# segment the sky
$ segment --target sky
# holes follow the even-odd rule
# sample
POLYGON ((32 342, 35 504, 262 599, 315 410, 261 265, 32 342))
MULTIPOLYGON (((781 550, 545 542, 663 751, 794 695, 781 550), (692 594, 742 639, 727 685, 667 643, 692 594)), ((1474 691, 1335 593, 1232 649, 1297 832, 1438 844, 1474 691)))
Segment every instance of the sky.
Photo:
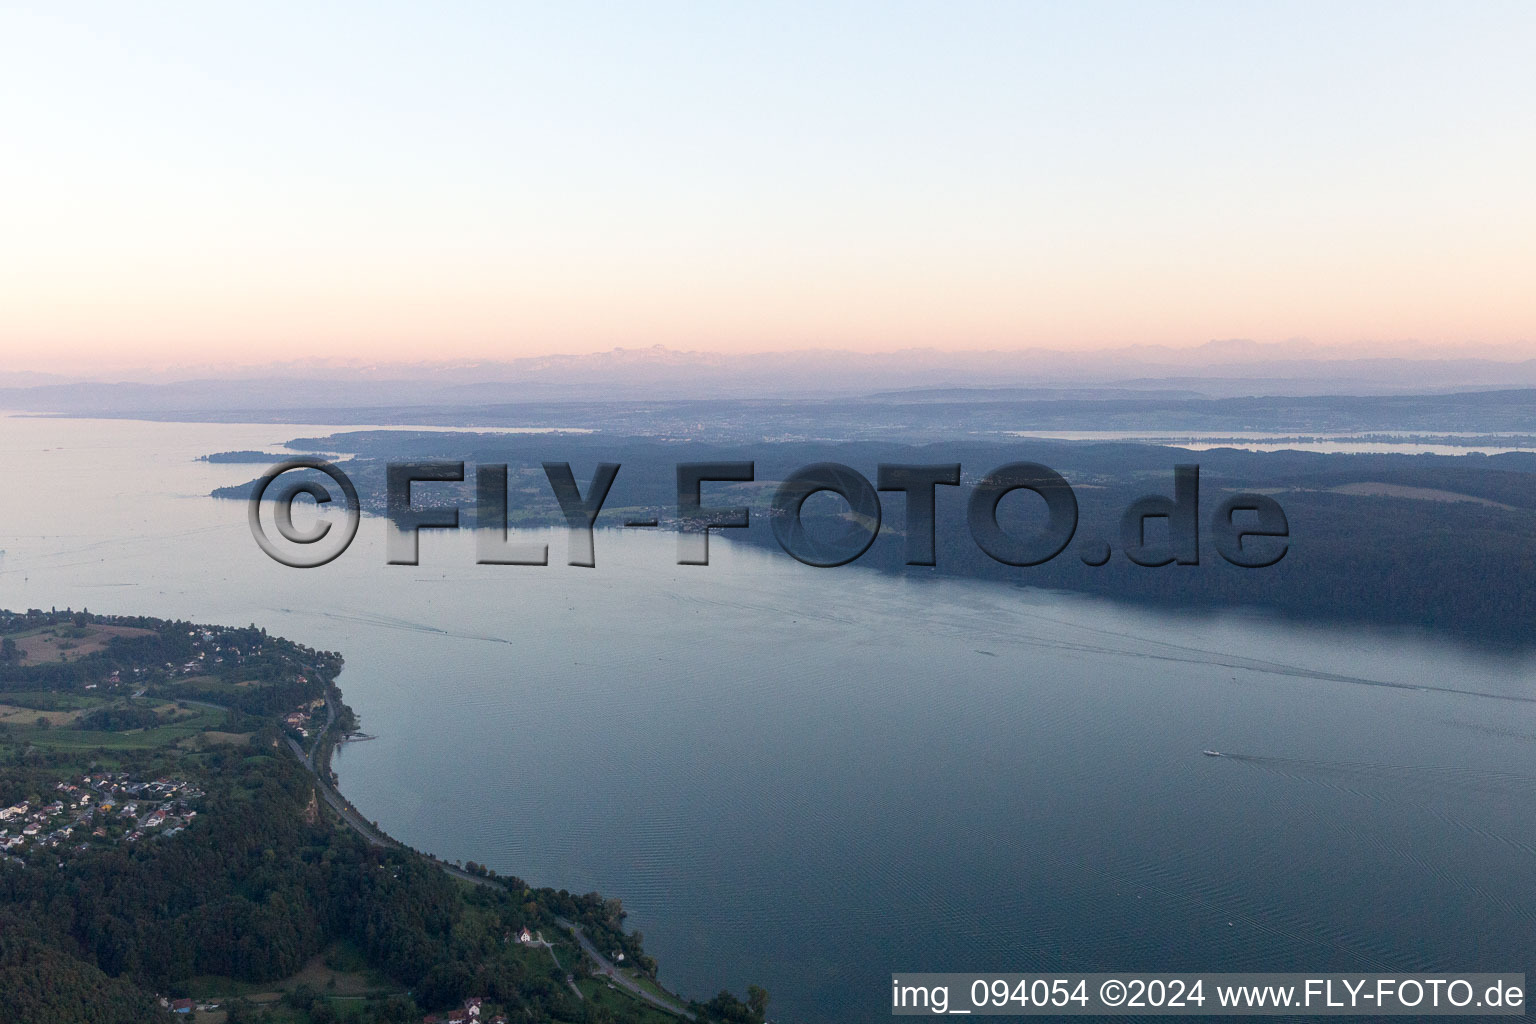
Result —
POLYGON ((0 10, 0 344, 9 370, 318 359, 397 361, 514 357, 652 346, 731 353, 807 349, 1090 350, 1136 344, 1196 346, 1217 338, 1369 346, 1494 344, 1536 353, 1536 4, 1522 3, 1053 4, 1009 3, 297 4, 16 4, 0 10))

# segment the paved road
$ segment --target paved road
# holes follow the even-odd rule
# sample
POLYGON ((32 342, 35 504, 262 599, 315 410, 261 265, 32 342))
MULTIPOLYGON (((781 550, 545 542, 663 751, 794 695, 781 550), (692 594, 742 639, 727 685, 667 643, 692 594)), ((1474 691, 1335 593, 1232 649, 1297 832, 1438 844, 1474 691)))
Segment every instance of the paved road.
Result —
POLYGON ((596 964, 601 975, 647 1003, 667 1012, 692 1020, 695 1016, 676 1001, 662 998, 641 986, 628 976, 623 974, 597 949, 576 924, 563 918, 557 918, 558 922, 573 934, 581 948, 596 964))
POLYGON ((330 733, 336 717, 335 706, 327 692, 325 700, 327 712, 327 719, 323 728, 317 732, 314 746, 317 747, 323 738, 330 733))

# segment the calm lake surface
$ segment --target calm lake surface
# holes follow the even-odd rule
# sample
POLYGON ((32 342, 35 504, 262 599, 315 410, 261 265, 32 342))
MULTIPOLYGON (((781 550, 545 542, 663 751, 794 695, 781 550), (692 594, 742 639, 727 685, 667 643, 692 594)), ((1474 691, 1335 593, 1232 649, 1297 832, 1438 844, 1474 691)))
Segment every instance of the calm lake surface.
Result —
POLYGON ((476 567, 470 537, 424 534, 420 567, 385 566, 383 522, 365 518, 353 548, 323 570, 289 570, 265 558, 249 536, 243 504, 205 498, 211 488, 251 478, 261 467, 193 463, 204 452, 271 446, 332 427, 0 418, 0 607, 61 606, 260 626, 347 657, 341 688, 376 740, 346 746, 336 760, 343 792, 394 836, 448 859, 475 860, 542 885, 621 896, 669 985, 693 997, 763 983, 779 1022, 882 1021, 892 970, 1536 970, 1536 706, 1531 663, 1473 653, 1421 636, 1303 628, 1250 616, 1188 618, 1021 588, 889 577, 849 567, 821 570, 715 538, 710 567, 677 567, 672 534, 598 533, 596 569, 566 567, 564 532, 550 532, 551 567, 476 567))
POLYGON ((1227 431, 1105 431, 1039 430, 1008 432, 1011 437, 1095 441, 1130 441, 1183 448, 1194 451, 1227 448, 1266 452, 1291 451, 1344 454, 1429 454, 1453 456, 1472 454, 1488 455, 1532 451, 1531 445, 1511 446, 1509 435, 1474 432, 1420 431, 1397 436, 1379 430, 1362 435, 1323 431, 1321 437, 1289 433, 1227 431))

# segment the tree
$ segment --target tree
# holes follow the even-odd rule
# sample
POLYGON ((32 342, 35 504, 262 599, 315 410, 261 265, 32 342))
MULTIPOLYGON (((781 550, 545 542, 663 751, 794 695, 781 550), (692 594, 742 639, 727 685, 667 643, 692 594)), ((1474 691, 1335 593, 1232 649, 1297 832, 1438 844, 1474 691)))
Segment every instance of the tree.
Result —
POLYGON ((307 1009, 319 999, 316 991, 307 983, 301 983, 284 995, 282 1001, 294 1009, 307 1009))
POLYGON ((757 985, 749 985, 747 991, 747 1003, 754 1016, 760 1019, 765 1018, 769 1000, 769 994, 765 989, 757 985))

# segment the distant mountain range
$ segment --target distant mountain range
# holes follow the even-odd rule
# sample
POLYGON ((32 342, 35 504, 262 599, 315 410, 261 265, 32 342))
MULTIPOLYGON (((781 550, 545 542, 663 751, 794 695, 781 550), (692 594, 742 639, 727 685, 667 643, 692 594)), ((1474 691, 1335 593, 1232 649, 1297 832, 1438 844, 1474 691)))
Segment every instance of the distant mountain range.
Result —
POLYGON ((515 403, 858 397, 903 401, 1076 401, 1158 397, 1167 400, 1261 396, 1428 394, 1472 390, 1536 387, 1536 359, 1491 358, 1507 351, 1414 358, 1361 355, 1356 351, 1297 345, 1216 342, 1187 349, 1143 345, 1086 353, 1041 350, 946 353, 925 348, 874 355, 833 350, 731 355, 652 348, 486 362, 460 361, 358 365, 290 363, 232 369, 199 367, 74 377, 33 373, 0 373, 0 408, 49 413, 227 418, 232 411, 317 415, 329 410, 451 409, 515 403))

